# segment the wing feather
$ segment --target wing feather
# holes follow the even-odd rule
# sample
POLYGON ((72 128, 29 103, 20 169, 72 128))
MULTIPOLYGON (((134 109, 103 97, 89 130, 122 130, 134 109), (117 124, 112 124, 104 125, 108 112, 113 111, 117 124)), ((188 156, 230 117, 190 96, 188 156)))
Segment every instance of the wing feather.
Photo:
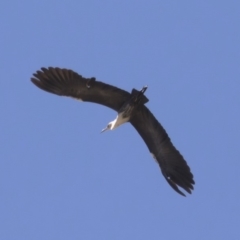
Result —
POLYGON ((113 86, 97 81, 93 78, 85 78, 75 72, 71 70, 58 68, 48 67, 50 68, 41 68, 41 71, 38 71, 32 75, 35 76, 30 79, 36 86, 45 91, 62 96, 67 96, 71 97, 85 101, 97 103, 108 107, 116 111, 118 111, 126 100, 129 99, 130 95, 128 92, 113 86))
POLYGON ((183 192, 179 190, 178 186, 182 188, 189 193, 193 190, 193 186, 195 183, 193 179, 193 175, 189 167, 183 157, 180 153, 173 145, 168 135, 165 130, 149 110, 146 106, 142 106, 130 121, 131 123, 141 136, 146 144, 150 152, 158 163, 161 169, 163 175, 166 180, 173 189, 181 195, 186 196, 183 192))

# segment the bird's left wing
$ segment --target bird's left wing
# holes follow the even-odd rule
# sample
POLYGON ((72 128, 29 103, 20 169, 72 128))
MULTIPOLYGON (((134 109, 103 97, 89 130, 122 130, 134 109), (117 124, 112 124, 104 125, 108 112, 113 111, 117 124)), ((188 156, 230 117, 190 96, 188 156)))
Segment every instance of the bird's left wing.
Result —
POLYGON ((41 71, 38 71, 32 75, 35 76, 30 79, 37 87, 48 92, 62 96, 67 96, 75 98, 84 101, 92 102, 100 104, 108 107, 116 111, 118 111, 126 100, 130 97, 130 93, 118 88, 95 80, 95 78, 85 78, 75 72, 71 70, 58 68, 48 67, 50 68, 41 68, 41 71))
POLYGON ((165 130, 149 110, 146 106, 142 105, 137 111, 136 115, 133 116, 130 121, 131 123, 141 136, 148 147, 150 152, 154 158, 158 163, 161 169, 163 175, 172 188, 181 195, 186 196, 183 192, 179 190, 178 185, 189 193, 193 190, 194 181, 193 176, 191 172, 189 167, 183 157, 177 149, 173 145, 165 130))

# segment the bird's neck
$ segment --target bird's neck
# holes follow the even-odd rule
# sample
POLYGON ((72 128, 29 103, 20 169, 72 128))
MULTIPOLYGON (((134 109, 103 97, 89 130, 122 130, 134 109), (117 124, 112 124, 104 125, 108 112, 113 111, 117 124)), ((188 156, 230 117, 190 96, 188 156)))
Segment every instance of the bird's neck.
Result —
POLYGON ((112 130, 125 123, 130 119, 128 118, 124 118, 122 113, 119 113, 115 120, 112 121, 112 125, 111 130, 112 130))

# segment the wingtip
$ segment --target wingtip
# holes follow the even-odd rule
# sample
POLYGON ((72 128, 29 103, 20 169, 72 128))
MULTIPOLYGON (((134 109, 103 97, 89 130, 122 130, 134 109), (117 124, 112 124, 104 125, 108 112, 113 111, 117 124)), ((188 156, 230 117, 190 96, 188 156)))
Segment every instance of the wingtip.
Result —
MULTIPOLYGON (((186 197, 186 195, 181 191, 179 189, 175 182, 172 181, 172 180, 165 177, 170 186, 178 193, 183 196, 186 197)), ((191 192, 190 193, 191 195, 191 192)))
POLYGON ((187 193, 192 194, 192 192, 194 188, 192 184, 194 184, 194 180, 192 179, 191 178, 191 183, 187 184, 188 185, 184 184, 183 186, 182 182, 177 181, 179 182, 174 181, 174 179, 171 179, 173 178, 167 176, 163 173, 164 178, 165 178, 168 183, 176 192, 185 197, 187 196, 178 188, 180 187, 186 191, 187 193))

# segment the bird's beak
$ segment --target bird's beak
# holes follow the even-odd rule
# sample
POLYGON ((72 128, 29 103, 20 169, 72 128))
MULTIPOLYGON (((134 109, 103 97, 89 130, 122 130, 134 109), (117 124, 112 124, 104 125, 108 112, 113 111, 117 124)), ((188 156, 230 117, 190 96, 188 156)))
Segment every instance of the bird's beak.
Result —
POLYGON ((107 127, 105 128, 100 132, 102 133, 110 129, 107 127))

